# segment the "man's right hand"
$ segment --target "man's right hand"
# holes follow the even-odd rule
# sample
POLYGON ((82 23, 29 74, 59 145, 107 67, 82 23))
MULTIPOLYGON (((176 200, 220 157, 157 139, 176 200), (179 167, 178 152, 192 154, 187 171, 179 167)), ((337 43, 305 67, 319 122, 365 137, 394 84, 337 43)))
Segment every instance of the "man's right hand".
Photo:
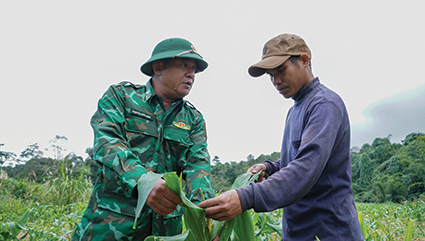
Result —
POLYGON ((178 205, 182 204, 180 197, 166 185, 165 180, 159 179, 154 185, 154 186, 148 195, 146 202, 153 211, 159 214, 164 216, 169 214, 176 210, 177 206, 178 205))
POLYGON ((250 167, 247 172, 249 172, 255 174, 261 171, 260 175, 259 176, 255 182, 261 182, 265 180, 265 173, 267 169, 266 165, 262 163, 258 163, 260 164, 256 164, 250 167), (261 172, 263 169, 264 172, 261 172))

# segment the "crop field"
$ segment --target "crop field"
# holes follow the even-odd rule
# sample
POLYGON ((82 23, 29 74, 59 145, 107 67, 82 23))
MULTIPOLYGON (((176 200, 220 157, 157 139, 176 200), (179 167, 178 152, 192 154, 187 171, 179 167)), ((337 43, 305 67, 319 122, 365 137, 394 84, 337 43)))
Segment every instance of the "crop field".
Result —
POLYGON ((383 204, 366 204, 362 203, 357 205, 362 232, 366 240, 425 240, 425 203, 422 199, 415 202, 411 202, 407 201, 402 204, 387 203, 383 204))
MULTIPOLYGON (((42 185, 27 181, 8 179, 0 180, 0 240, 70 240, 73 232, 85 209, 91 190, 91 184, 82 179, 69 179, 65 174, 61 177, 52 178, 42 185)), ((368 203, 357 203, 360 222, 365 240, 425 240, 425 198, 413 202, 376 204, 368 203)), ((254 228, 255 240, 279 240, 281 211, 277 210, 270 213, 255 213, 249 210, 254 228)), ((318 240, 321 234, 317 234, 318 240)))

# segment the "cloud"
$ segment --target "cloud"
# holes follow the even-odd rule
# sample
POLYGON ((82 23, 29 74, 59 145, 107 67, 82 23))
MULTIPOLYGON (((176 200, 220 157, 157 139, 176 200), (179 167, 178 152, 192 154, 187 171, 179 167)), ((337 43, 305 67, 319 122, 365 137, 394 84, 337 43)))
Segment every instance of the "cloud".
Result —
POLYGON ((406 135, 415 132, 425 132, 425 85, 421 85, 413 89, 384 98, 370 105, 364 110, 363 114, 365 118, 365 122, 352 126, 352 146, 361 146, 366 143, 372 143, 375 138, 383 138, 392 135, 390 139, 391 143, 399 143, 400 141, 405 139, 406 135))

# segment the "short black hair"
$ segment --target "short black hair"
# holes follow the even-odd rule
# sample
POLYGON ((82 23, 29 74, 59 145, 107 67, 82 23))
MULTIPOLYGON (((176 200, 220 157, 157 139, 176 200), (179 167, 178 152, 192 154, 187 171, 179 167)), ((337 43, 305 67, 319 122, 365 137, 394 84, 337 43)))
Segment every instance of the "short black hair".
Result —
MULTIPOLYGON (((298 68, 300 68, 300 66, 297 60, 300 56, 291 56, 289 59, 292 63, 293 64, 298 68)), ((309 65, 311 72, 312 70, 312 64, 310 58, 309 60, 309 65)))

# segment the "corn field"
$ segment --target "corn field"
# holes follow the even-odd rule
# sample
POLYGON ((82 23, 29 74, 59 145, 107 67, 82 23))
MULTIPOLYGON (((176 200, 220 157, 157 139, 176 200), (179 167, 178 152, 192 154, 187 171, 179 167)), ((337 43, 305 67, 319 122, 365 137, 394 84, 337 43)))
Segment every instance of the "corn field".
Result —
POLYGON ((383 204, 361 204, 357 204, 358 213, 363 235, 366 241, 371 240, 425 240, 425 204, 424 200, 418 200, 413 202, 406 201, 402 204, 387 203, 383 204))
MULTIPOLYGON (((73 232, 84 211, 93 186, 83 176, 72 179, 66 169, 58 174, 47 177, 44 184, 12 179, 0 179, 0 240, 70 240, 73 232)), ((363 236, 367 241, 390 240, 425 240, 425 196, 412 202, 375 204, 371 203, 357 203, 357 207, 363 236)), ((257 213, 249 211, 254 229, 255 240, 280 240, 280 220, 282 213, 280 209, 270 213, 257 213)))

